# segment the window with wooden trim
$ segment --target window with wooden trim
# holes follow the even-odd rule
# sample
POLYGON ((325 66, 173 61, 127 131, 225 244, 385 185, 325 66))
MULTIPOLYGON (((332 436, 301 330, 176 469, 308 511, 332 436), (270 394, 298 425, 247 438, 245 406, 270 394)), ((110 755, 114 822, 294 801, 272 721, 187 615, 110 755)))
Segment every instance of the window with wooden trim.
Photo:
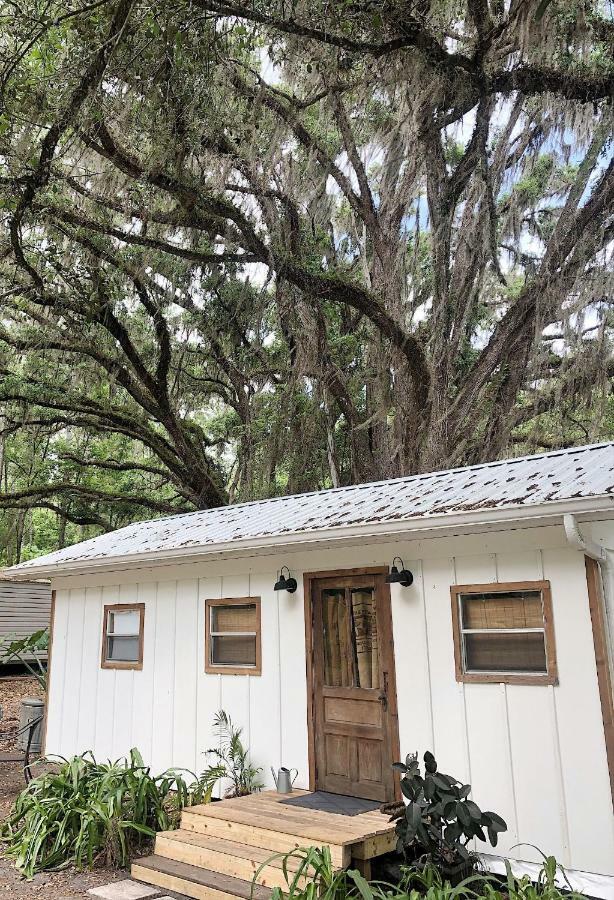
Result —
POLYGON ((103 668, 134 669, 142 669, 143 661, 144 626, 144 604, 116 604, 104 606, 102 652, 101 664, 103 668))
POLYGON ((261 607, 260 598, 249 597, 216 600, 210 599, 206 600, 205 671, 209 673, 260 675, 261 671, 261 607))
POLYGON ((557 684, 557 675, 550 585, 548 581, 489 584, 459 585, 451 587, 454 646, 457 680, 465 682, 485 682, 531 684, 557 684))

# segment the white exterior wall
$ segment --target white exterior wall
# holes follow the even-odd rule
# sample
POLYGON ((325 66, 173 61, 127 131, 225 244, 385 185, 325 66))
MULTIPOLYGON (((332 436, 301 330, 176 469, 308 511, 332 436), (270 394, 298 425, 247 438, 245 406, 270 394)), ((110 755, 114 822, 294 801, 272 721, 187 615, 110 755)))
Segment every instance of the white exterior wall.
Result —
POLYGON ((392 585, 392 599, 401 753, 433 749, 441 770, 472 784, 475 802, 504 816, 509 828, 496 851, 524 860, 540 860, 535 850, 513 844, 533 843, 568 868, 614 876, 614 824, 583 556, 566 545, 562 528, 554 526, 406 542, 374 543, 355 548, 309 549, 270 555, 102 575, 58 580, 52 658, 47 752, 66 756, 92 748, 97 758, 119 758, 135 745, 156 771, 174 765, 198 772, 206 765, 205 750, 212 745, 211 725, 215 712, 223 707, 242 728, 254 763, 263 767, 269 785, 271 764, 299 768, 298 786, 308 787, 305 642, 302 572, 387 564, 400 554, 416 578, 410 589, 392 585), (540 579, 551 580, 559 686, 460 684, 455 681, 450 595, 450 584, 540 579), (208 675, 204 673, 205 598, 260 596, 262 600, 262 676, 208 675), (142 672, 100 669, 103 604, 145 602, 144 664, 142 672), (300 586, 294 595, 272 591, 280 564, 289 565, 300 586))

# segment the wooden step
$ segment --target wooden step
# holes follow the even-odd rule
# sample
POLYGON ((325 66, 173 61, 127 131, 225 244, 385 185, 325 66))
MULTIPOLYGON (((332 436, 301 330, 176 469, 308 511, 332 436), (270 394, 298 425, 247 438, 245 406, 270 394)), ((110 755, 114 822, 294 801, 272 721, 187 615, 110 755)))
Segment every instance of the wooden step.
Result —
MULTIPOLYGON (((252 882, 258 871, 257 883, 271 888, 276 886, 287 890, 288 884, 282 868, 283 857, 272 855, 272 851, 195 832, 180 829, 176 831, 161 832, 156 835, 155 855, 252 882)), ((285 861, 289 880, 292 881, 301 861, 290 858, 285 861)), ((300 883, 304 883, 305 879, 301 878, 300 883)))
POLYGON ((355 832, 340 826, 336 828, 320 826, 315 818, 308 821, 298 821, 267 813, 261 814, 252 810, 245 810, 240 807, 219 809, 223 804, 215 804, 189 807, 183 811, 181 818, 181 828, 186 831, 193 831, 256 847, 276 853, 286 853, 299 847, 329 847, 333 864, 339 868, 345 868, 350 862, 352 845, 359 840, 355 832))
POLYGON ((197 900, 252 900, 270 900, 271 891, 265 887, 254 885, 250 882, 157 855, 153 855, 133 862, 131 869, 132 877, 139 881, 182 894, 197 900))
POLYGON ((332 862, 335 867, 344 868, 350 863, 352 847, 327 843, 316 833, 311 836, 298 836, 287 832, 285 825, 278 830, 273 827, 265 828, 246 822, 242 823, 220 819, 185 811, 182 816, 181 829, 231 841, 266 850, 272 853, 287 853, 299 848, 329 846, 332 862))

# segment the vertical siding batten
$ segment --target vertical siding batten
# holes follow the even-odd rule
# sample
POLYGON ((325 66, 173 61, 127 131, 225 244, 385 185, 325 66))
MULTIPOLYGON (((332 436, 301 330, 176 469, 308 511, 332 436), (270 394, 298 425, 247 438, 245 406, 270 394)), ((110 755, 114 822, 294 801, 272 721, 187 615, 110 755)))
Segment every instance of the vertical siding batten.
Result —
POLYGON ((102 644, 103 622, 103 611, 104 605, 111 605, 119 602, 119 585, 104 586, 101 592, 101 601, 98 613, 98 641, 99 649, 95 665, 99 668, 98 679, 98 696, 96 712, 96 756, 101 760, 113 759, 114 750, 115 718, 115 693, 116 669, 100 669, 100 649, 102 644))
POLYGON ((390 594, 397 689, 397 700, 399 720, 399 740, 402 753, 418 751, 420 758, 426 750, 433 750, 433 733, 431 693, 429 679, 428 644, 425 639, 425 619, 422 563, 403 556, 404 562, 414 575, 414 582, 409 588, 396 584, 390 585, 390 594))
POLYGON ((177 580, 158 582, 155 642, 154 694, 153 700, 154 714, 154 736, 152 762, 155 769, 161 771, 172 766, 174 703, 174 664, 176 597, 177 580))
POLYGON ((155 644, 156 584, 140 583, 137 586, 136 602, 144 604, 144 621, 143 662, 142 669, 134 672, 132 712, 130 727, 130 746, 136 746, 147 763, 152 759, 153 721, 153 683, 155 644))
POLYGON ((172 756, 173 764, 195 771, 197 762, 194 749, 193 736, 196 730, 197 674, 198 659, 194 636, 198 629, 198 583, 196 579, 177 581, 174 650, 174 712, 172 724, 173 740, 172 756))
POLYGON ((614 831, 603 730, 583 556, 574 549, 543 551, 545 577, 551 581, 553 597, 556 597, 555 636, 558 651, 559 685, 553 693, 555 704, 569 832, 571 864, 573 868, 614 875, 614 831), (586 821, 592 821, 591 830, 585 827, 586 821), (596 833, 600 833, 600 841, 593 839, 596 833))
MULTIPOLYGON (((117 759, 126 757, 132 747, 132 724, 133 716, 134 684, 136 672, 132 669, 117 669, 115 681, 115 697, 114 701, 115 713, 113 740, 113 757, 117 759)), ((134 605, 138 600, 138 584, 132 585, 121 584, 119 591, 119 604, 134 605)))
POLYGON ((63 704, 62 723, 62 748, 64 755, 70 755, 70 748, 78 745, 81 681, 80 676, 82 663, 85 595, 85 588, 77 588, 70 591, 68 605, 67 642, 72 651, 66 655, 64 677, 66 688, 70 690, 72 702, 63 704))

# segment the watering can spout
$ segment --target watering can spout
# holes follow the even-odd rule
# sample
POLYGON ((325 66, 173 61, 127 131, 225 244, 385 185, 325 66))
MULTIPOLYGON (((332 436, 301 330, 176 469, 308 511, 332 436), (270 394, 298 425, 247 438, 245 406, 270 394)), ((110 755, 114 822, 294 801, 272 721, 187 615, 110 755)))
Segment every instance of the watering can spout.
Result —
POLYGON ((271 765, 271 771, 275 785, 276 789, 278 789, 278 777, 275 772, 274 768, 271 765))

